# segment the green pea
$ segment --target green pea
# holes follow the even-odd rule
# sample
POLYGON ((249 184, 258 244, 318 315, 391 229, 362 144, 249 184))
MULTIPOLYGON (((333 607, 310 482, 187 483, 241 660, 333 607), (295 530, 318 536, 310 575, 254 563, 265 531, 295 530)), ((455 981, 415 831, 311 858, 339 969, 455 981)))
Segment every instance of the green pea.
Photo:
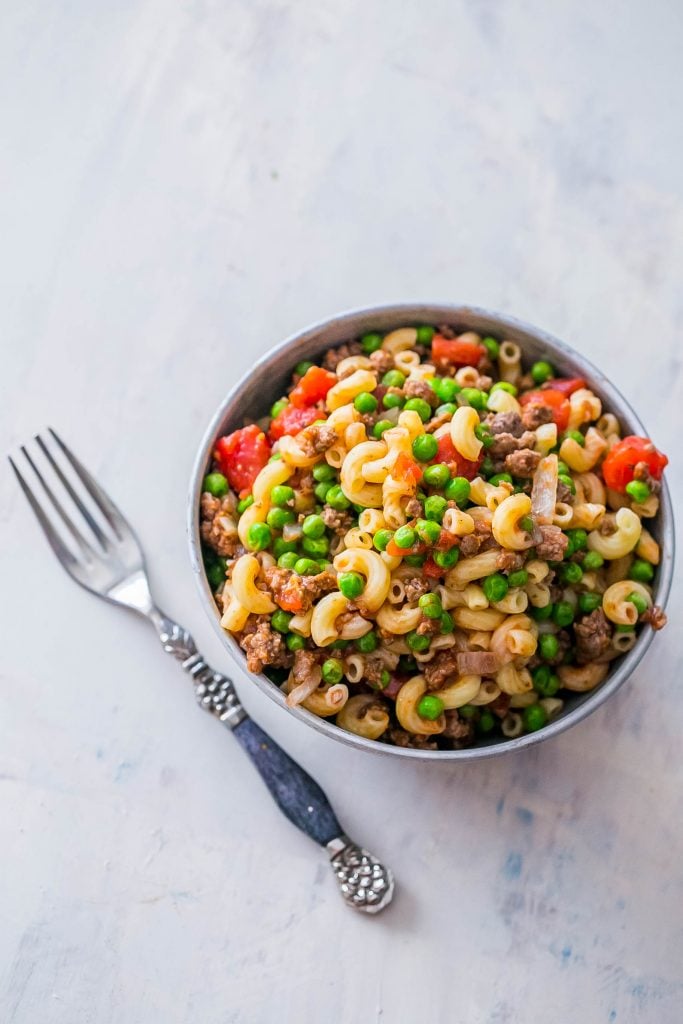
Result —
POLYGON ((206 566, 206 571, 207 577, 211 586, 214 591, 218 589, 225 581, 226 562, 225 558, 220 557, 212 564, 206 566))
POLYGON ((528 582, 529 576, 527 571, 523 569, 510 573, 507 578, 509 587, 524 587, 528 582))
POLYGON ((440 619, 443 612, 441 601, 437 594, 433 593, 428 593, 421 596, 418 601, 418 605, 424 616, 430 619, 440 619))
POLYGON ((316 538, 305 536, 301 545, 303 552, 311 557, 318 558, 324 557, 329 552, 329 541, 328 537, 316 538))
POLYGON ((293 616, 289 613, 278 608, 272 615, 270 620, 272 628, 281 633, 287 633, 289 630, 289 624, 293 616))
POLYGON ((365 580, 359 573, 352 571, 350 572, 343 572, 338 575, 337 583, 340 591, 347 600, 354 600, 362 594, 365 588, 365 580))
POLYGON ((534 704, 528 706, 523 709, 522 714, 523 722, 526 730, 530 732, 536 731, 542 728, 546 725, 548 718, 545 708, 540 704, 534 704))
POLYGON ((257 522, 252 524, 249 528, 247 534, 247 538, 248 546, 253 550, 263 550, 270 546, 272 535, 270 527, 266 524, 257 522))
POLYGON ((496 722, 494 715, 489 711, 486 710, 481 713, 477 723, 477 730, 482 733, 486 734, 491 732, 494 729, 496 722))
POLYGON ((386 420, 381 420, 376 423, 373 428, 373 436, 377 439, 381 438, 382 434, 387 430, 395 426, 391 421, 384 419, 386 420))
POLYGON ((542 384, 554 377, 554 370, 550 363, 546 361, 538 361, 531 366, 531 377, 536 384, 542 384))
POLYGON ((318 564, 314 559, 302 557, 297 560, 294 567, 295 572, 300 575, 317 575, 321 569, 318 564))
POLYGON ((448 468, 445 464, 440 463, 428 466, 424 471, 423 478, 424 483, 431 487, 442 489, 446 487, 450 480, 450 472, 448 468))
POLYGON ((373 689, 385 690, 391 680, 391 674, 386 670, 382 670, 379 681, 367 681, 369 686, 373 689))
POLYGON ((394 542, 400 549, 407 549, 413 547, 416 542, 416 533, 410 526, 401 526, 394 534, 394 542))
POLYGON ((488 399, 488 394, 476 388, 470 387, 464 387, 461 392, 462 396, 467 402, 472 407, 479 410, 484 410, 486 407, 488 399))
POLYGON ((327 493, 326 501, 329 506, 338 511, 343 511, 349 508, 351 503, 344 494, 340 485, 333 485, 327 493))
POLYGON ((433 495, 427 498, 424 505, 425 513, 426 518, 440 523, 443 519, 447 506, 447 500, 441 496, 433 495))
POLYGON ((520 528, 526 532, 531 532, 534 528, 534 524, 533 520, 531 516, 525 516, 520 519, 520 528))
POLYGON ((315 539, 321 538, 325 534, 326 528, 325 522, 321 516, 317 514, 311 514, 306 517, 301 525, 305 536, 315 539))
POLYGON ((405 378, 404 374, 397 370, 393 369, 386 372, 382 377, 381 384, 386 387, 392 387, 401 388, 405 382, 405 378))
POLYGON ((384 395, 382 399, 382 406, 387 409, 398 408, 403 408, 406 400, 404 395, 390 392, 384 395))
POLYGON ((417 652, 426 650, 430 645, 430 637, 411 631, 406 635, 405 639, 406 643, 410 650, 417 652))
POLYGON ((558 677, 548 665, 543 665, 534 670, 532 676, 534 689, 543 697, 551 697, 556 693, 560 686, 560 682, 558 677))
POLYGON ((586 571, 595 571, 602 567, 604 563, 603 557, 594 551, 590 551, 583 557, 582 568, 586 571))
POLYGON ((500 346, 498 341, 494 338, 490 336, 482 338, 482 343, 491 359, 494 360, 498 358, 500 346))
POLYGON ((570 476, 570 472, 569 468, 566 463, 561 460, 558 460, 558 474, 563 474, 561 475, 570 476))
POLYGON ((323 504, 326 502, 328 493, 333 486, 332 482, 326 481, 316 484, 314 491, 315 496, 323 504))
POLYGON ((334 685, 340 682, 344 675, 343 665, 337 658, 330 658, 323 663, 321 671, 323 682, 334 685))
POLYGON ((437 720, 444 711, 444 703, 440 698, 432 694, 425 694, 418 703, 417 708, 418 713, 421 717, 431 721, 437 720))
POLYGON ((272 454, 268 460, 269 463, 271 463, 282 460, 282 454, 279 452, 275 452, 277 453, 272 454))
POLYGON ((649 497, 651 492, 648 486, 643 481, 633 480, 627 484, 625 488, 626 493, 630 495, 635 503, 644 503, 649 497))
POLYGON ((370 354, 380 349, 382 345, 382 338, 380 334, 374 332, 370 332, 362 336, 361 341, 361 347, 366 354, 370 354))
POLYGON ((567 474, 562 473, 558 475, 558 481, 568 487, 572 494, 576 493, 575 485, 573 479, 567 474))
POLYGON ((538 647, 540 655, 544 660, 549 661, 555 658, 559 651, 559 642, 554 634, 541 634, 538 641, 538 647))
POLYGON ((486 455, 483 460, 481 464, 481 475, 488 478, 495 472, 495 468, 492 460, 489 455, 486 455))
POLYGON ((434 551, 432 556, 435 564, 443 569, 449 569, 454 567, 458 563, 460 552, 459 547, 454 546, 449 549, 444 551, 434 551))
POLYGON ((297 634, 292 633, 288 633, 285 640, 287 648, 292 652, 304 649, 306 644, 304 638, 297 634))
POLYGON ((417 669, 417 664, 414 658, 409 655, 400 655, 397 669, 400 674, 407 675, 412 675, 416 673, 417 669))
POLYGON ((272 488, 270 496, 271 504, 279 507, 283 507, 293 502, 295 495, 293 488, 287 485, 277 485, 272 488))
POLYGON ((490 448, 494 443, 495 439, 491 434, 490 427, 486 424, 481 423, 474 427, 474 431, 475 437, 483 443, 484 448, 490 448))
POLYGON ((313 367, 313 362, 305 360, 296 364, 294 369, 294 373, 298 376, 302 377, 306 374, 309 369, 313 367))
POLYGON ((436 456, 438 449, 438 442, 432 434, 425 433, 416 437, 412 443, 412 451, 414 456, 418 461, 427 462, 436 456))
POLYGON ((448 484, 445 489, 445 495, 447 499, 455 501, 458 506, 463 507, 469 499, 471 487, 470 483, 465 477, 454 477, 448 484))
POLYGON ((570 562, 562 565, 560 569, 560 575, 564 581, 570 584, 575 584, 581 581, 583 574, 583 570, 578 563, 570 562))
POLYGON ((498 486, 502 482, 506 482, 512 484, 513 482, 511 475, 507 473, 503 472, 495 475, 489 478, 489 482, 494 486, 498 486))
POLYGON ((415 531, 420 540, 430 545, 434 545, 439 540, 441 533, 441 528, 437 522, 431 520, 419 519, 416 524, 415 531))
POLYGON ((377 638, 377 634, 371 630, 363 636, 355 640, 357 649, 362 653, 371 653, 376 649, 378 641, 377 638))
POLYGON ((203 490, 211 494, 215 497, 222 497, 226 495, 228 491, 228 482, 225 476, 221 473, 217 472, 213 472, 206 476, 203 483, 203 490))
POLYGON ((582 529, 573 529, 565 531, 570 539, 572 543, 573 551, 586 550, 588 537, 586 530, 582 529))
POLYGON ((490 393, 492 393, 498 390, 503 390, 515 397, 518 393, 518 389, 511 383, 504 381, 498 381, 491 386, 490 393))
POLYGON ((602 605, 602 597, 598 594, 590 592, 586 592, 578 595, 578 607, 581 613, 585 614, 589 614, 598 608, 602 605))
POLYGON ((411 398, 405 403, 404 410, 409 411, 416 411, 423 422, 427 422, 431 417, 432 413, 431 406, 424 399, 418 398, 411 398))
POLYGON ((648 608, 648 603, 639 593, 634 592, 628 595, 627 600, 635 605, 638 612, 639 616, 645 613, 648 608))
POLYGON ((282 398, 274 402, 270 410, 270 414, 271 418, 275 418, 289 405, 289 401, 286 398, 282 398))
POLYGON ((371 414, 375 412, 378 406, 377 399, 370 392, 362 392, 355 397, 354 402, 354 407, 360 414, 371 414))
POLYGON ((461 390, 461 386, 455 379, 448 377, 435 377, 430 380, 429 384, 439 400, 443 403, 453 403, 456 396, 461 390))
POLYGON ((452 615, 448 612, 444 611, 440 618, 440 632, 444 635, 453 632, 454 628, 454 621, 452 615))
POLYGON ((379 551, 384 551, 393 536, 393 532, 386 529, 380 529, 374 534, 373 541, 374 547, 379 551))
POLYGON ((330 649, 339 650, 344 650, 349 646, 351 641, 342 639, 338 639, 330 645, 330 649))
POLYGON ((654 578, 654 568, 650 563, 642 559, 635 559, 632 564, 628 574, 629 578, 635 581, 645 583, 651 582, 654 578))
POLYGON ((583 448, 585 445, 585 438, 583 434, 578 430, 567 430, 563 436, 566 439, 572 439, 583 448))
POLYGON ((334 468, 323 461, 315 465, 312 470, 312 475, 317 482, 329 482, 335 480, 337 474, 334 468))
POLYGON ((457 406, 452 402, 450 403, 446 403, 439 405, 435 411, 435 416, 445 416, 447 415, 451 417, 455 412, 457 410, 457 406))
POLYGON ((278 566, 289 570, 293 570, 299 558, 297 551, 287 551, 280 555, 277 560, 278 566))
POLYGON ((564 601, 559 601, 554 606, 552 616, 554 622, 561 628, 568 626, 574 620, 574 608, 571 603, 564 601))
POLYGON ((241 515, 254 503, 253 495, 249 495, 238 502, 237 507, 238 514, 241 515))
POLYGON ((505 576, 499 573, 494 573, 485 578, 482 584, 482 588, 487 599, 493 603, 500 601, 505 597, 508 591, 508 582, 505 576))
POLYGON ((460 718, 466 721, 473 719, 477 715, 477 710, 474 706, 465 704, 458 709, 458 714, 460 718))
POLYGON ((532 618, 537 621, 547 621, 552 617, 554 606, 551 602, 542 607, 530 607, 529 612, 532 618))
POLYGON ((297 541, 286 541, 280 537, 276 537, 273 543, 273 553, 276 558, 280 558, 283 554, 297 551, 297 541))
POLYGON ((416 340, 418 344, 428 345, 431 344, 435 331, 433 327, 426 325, 422 325, 417 328, 417 336, 416 340))
POLYGON ((631 633, 635 632, 635 627, 631 625, 622 625, 620 624, 615 626, 615 632, 622 633, 631 633))
POLYGON ((272 507, 269 511, 266 517, 267 524, 274 529, 281 530, 287 524, 296 521, 296 515, 292 510, 278 507, 272 507))
POLYGON ((413 554, 411 555, 404 555, 403 562, 407 565, 416 568, 421 568, 424 564, 426 560, 426 554, 413 554))

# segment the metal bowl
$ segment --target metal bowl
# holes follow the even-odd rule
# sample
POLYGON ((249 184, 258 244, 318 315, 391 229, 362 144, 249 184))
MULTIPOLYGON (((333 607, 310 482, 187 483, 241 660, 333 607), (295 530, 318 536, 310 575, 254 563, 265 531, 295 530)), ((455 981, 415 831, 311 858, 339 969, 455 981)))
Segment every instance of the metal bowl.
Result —
MULTIPOLYGON (((301 331, 272 349, 232 388, 211 419, 199 447, 190 482, 188 517, 188 531, 191 562, 205 609, 221 639, 240 666, 246 671, 245 656, 236 641, 220 627, 220 616, 203 568, 200 545, 199 512, 201 485, 208 468, 216 438, 266 413, 273 401, 285 392, 294 364, 304 359, 316 359, 331 347, 375 329, 386 331, 404 325, 424 323, 447 323, 462 329, 509 339, 521 344, 526 363, 548 358, 563 374, 584 377, 602 400, 604 408, 618 416, 624 434, 648 435, 634 411, 604 374, 567 345, 543 331, 512 318, 474 307, 438 304, 397 304, 343 313, 301 331)), ((484 741, 474 747, 459 750, 429 751, 403 748, 359 737, 299 707, 287 711, 330 738, 362 750, 415 761, 471 761, 525 748, 555 736, 588 716, 620 688, 642 659, 654 636, 650 625, 643 627, 632 650, 617 660, 605 681, 592 692, 568 696, 562 715, 541 730, 515 738, 484 741)), ((674 524, 670 497, 666 484, 662 487, 660 512, 651 529, 662 547, 662 557, 654 587, 654 601, 664 607, 671 585, 674 556, 674 524)), ((283 692, 263 674, 251 675, 259 688, 284 709, 286 705, 283 692)))

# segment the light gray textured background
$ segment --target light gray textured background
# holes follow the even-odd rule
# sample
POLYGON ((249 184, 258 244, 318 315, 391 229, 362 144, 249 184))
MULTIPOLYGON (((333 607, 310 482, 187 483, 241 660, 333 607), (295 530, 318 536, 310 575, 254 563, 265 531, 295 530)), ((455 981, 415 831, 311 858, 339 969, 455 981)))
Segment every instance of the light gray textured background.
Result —
MULTIPOLYGON (((440 0, 434 3, 288 0, 118 0, 110 4, 5 0, 0 9, 0 261, 3 447, 49 422, 61 429, 139 527, 163 604, 186 623, 217 666, 231 666, 199 605, 185 552, 184 505, 190 466, 205 420, 235 377, 281 336, 341 308, 393 299, 444 299, 496 307, 542 325, 582 350, 611 373, 673 459, 668 476, 680 506, 681 274, 683 263, 681 5, 673 0, 589 3, 440 0)), ((393 908, 379 920, 358 919, 341 906, 319 852, 282 819, 231 738, 195 710, 188 684, 143 625, 78 591, 52 560, 7 472, 2 471, 2 686, 0 690, 0 1019, 7 1024, 213 1022, 563 1022, 680 1024, 682 1003, 681 586, 670 603, 671 624, 618 697, 569 734, 528 753, 462 769, 396 765, 334 745, 286 716, 238 675, 249 710, 325 785, 351 832, 393 863, 401 887, 393 908)))

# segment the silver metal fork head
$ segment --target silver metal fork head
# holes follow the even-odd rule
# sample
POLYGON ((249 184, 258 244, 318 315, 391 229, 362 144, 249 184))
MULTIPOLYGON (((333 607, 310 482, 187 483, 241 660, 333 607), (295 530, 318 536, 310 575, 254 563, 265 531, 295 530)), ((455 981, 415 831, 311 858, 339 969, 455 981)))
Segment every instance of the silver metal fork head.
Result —
POLYGON ((20 446, 20 456, 8 458, 20 485, 60 563, 74 580, 87 590, 111 602, 128 607, 147 617, 156 617, 158 613, 150 592, 143 552, 134 531, 114 503, 51 427, 45 433, 35 435, 33 446, 20 446))

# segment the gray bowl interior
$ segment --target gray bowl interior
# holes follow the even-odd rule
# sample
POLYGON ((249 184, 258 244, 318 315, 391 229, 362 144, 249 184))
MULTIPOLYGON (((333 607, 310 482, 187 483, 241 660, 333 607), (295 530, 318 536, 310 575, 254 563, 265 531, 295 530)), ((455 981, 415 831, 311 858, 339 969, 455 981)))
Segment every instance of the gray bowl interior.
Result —
MULTIPOLYGON (((233 656, 246 672, 244 655, 235 640, 220 628, 219 615, 202 565, 198 513, 201 483, 211 459, 211 452, 216 438, 266 414, 272 403, 286 391, 294 365, 304 358, 319 358, 327 349, 373 329, 383 331, 407 324, 448 324, 460 330, 472 330, 517 342, 522 348, 525 366, 539 359, 548 359, 563 375, 584 377, 603 403, 604 410, 613 412, 621 422, 623 434, 648 435, 637 415, 604 374, 569 346, 540 330, 509 317, 471 307, 434 304, 387 306, 343 313, 292 336, 266 354, 228 394, 207 427, 193 470, 188 505, 188 526, 191 561, 206 611, 233 656)), ((301 708, 286 709, 321 732, 346 744, 376 753, 422 761, 469 761, 521 749, 560 733, 591 713, 622 685, 640 661, 652 640, 653 630, 647 625, 640 633, 634 648, 615 662, 605 682, 593 692, 568 696, 561 715, 541 731, 509 740, 491 740, 469 749, 449 751, 425 751, 401 748, 356 736, 301 708)), ((670 497, 666 485, 662 488, 661 514, 647 525, 662 547, 662 560, 655 583, 655 602, 664 607, 670 589, 674 555, 674 531, 670 497)), ((284 694, 264 674, 251 675, 258 687, 284 708, 284 694)))

